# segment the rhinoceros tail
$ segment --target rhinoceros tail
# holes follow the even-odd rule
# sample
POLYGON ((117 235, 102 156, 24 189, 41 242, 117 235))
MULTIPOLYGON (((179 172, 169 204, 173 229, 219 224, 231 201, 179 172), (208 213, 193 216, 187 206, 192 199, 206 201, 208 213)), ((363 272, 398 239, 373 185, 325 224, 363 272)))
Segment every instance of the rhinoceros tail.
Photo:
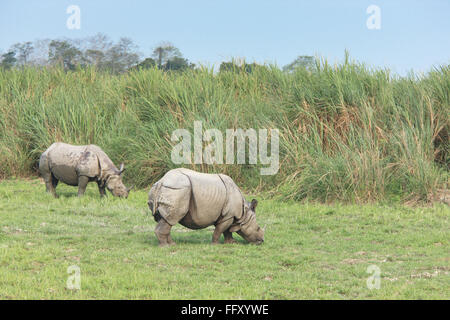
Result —
POLYGON ((158 200, 159 199, 162 185, 161 183, 157 183, 155 184, 154 184, 151 191, 152 195, 151 200, 148 202, 150 210, 151 211, 155 221, 158 222, 160 221, 162 217, 158 209, 159 209, 159 205, 158 200))

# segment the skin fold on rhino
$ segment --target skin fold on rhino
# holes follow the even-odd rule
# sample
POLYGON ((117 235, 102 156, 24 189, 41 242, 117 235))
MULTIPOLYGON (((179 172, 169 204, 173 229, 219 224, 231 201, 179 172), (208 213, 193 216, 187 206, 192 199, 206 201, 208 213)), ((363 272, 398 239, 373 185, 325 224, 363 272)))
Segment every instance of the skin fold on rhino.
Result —
POLYGON ((222 233, 224 234, 224 243, 235 243, 231 232, 236 232, 249 242, 259 244, 264 241, 264 230, 260 228, 256 222, 255 209, 258 203, 254 198, 250 203, 245 200, 240 190, 229 176, 221 174, 206 174, 183 168, 171 170, 152 186, 149 192, 148 206, 158 224, 154 230, 161 246, 174 244, 170 234, 171 227, 178 223, 190 229, 201 229, 215 224, 212 242, 217 244, 222 233))
POLYGON ((130 190, 126 188, 122 181, 122 175, 125 169, 122 163, 119 170, 102 149, 95 145, 77 146, 58 142, 52 144, 46 151, 42 153, 39 163, 39 171, 45 182, 47 192, 52 193, 54 197, 57 197, 55 189, 59 181, 72 186, 78 186, 78 197, 83 195, 89 182, 93 181, 97 182, 100 194, 102 196, 106 195, 106 188, 115 196, 122 197, 127 197, 130 190))

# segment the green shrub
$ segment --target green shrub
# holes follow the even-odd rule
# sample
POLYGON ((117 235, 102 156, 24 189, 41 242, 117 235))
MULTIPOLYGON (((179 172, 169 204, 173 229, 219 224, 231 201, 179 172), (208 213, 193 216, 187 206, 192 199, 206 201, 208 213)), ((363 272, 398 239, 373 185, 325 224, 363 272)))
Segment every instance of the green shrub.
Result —
POLYGON ((89 68, 66 72, 57 68, 31 68, 0 70, 0 178, 35 174, 39 156, 52 142, 59 141, 76 144, 99 144, 116 163, 124 161, 127 166, 126 181, 145 188, 175 166, 170 157, 173 143, 170 139, 172 131, 178 128, 192 130, 194 121, 202 121, 203 129, 216 128, 225 134, 226 128, 277 128, 280 133, 280 170, 275 176, 260 176, 259 165, 190 165, 191 168, 208 172, 222 172, 232 176, 245 191, 266 191, 273 195, 296 200, 343 201, 361 202, 386 199, 393 196, 407 200, 424 201, 439 188, 448 188, 449 165, 450 66, 442 66, 423 76, 398 77, 383 69, 369 69, 364 65, 346 60, 344 64, 332 66, 325 61, 317 61, 314 69, 301 68, 286 74, 273 65, 256 68, 250 73, 229 71, 216 73, 206 68, 170 73, 155 69, 135 70, 123 75, 112 75, 89 68))

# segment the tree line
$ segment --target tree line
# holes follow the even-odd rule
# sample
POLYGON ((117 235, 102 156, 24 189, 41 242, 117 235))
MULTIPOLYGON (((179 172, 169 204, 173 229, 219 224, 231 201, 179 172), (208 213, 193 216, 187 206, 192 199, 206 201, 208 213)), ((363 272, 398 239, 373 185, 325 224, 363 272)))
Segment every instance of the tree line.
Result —
MULTIPOLYGON (((67 71, 94 65, 99 70, 106 71, 117 74, 136 69, 145 69, 157 67, 166 71, 180 71, 188 69, 195 69, 196 65, 184 57, 179 49, 169 42, 162 42, 155 47, 149 57, 143 57, 134 41, 127 37, 120 38, 116 43, 106 35, 99 33, 93 36, 80 39, 51 39, 22 42, 14 44, 5 52, 0 55, 0 68, 8 69, 26 66, 61 66, 67 71)), ((242 61, 234 60, 220 64, 219 72, 228 71, 243 72, 250 73, 261 65, 254 63, 249 64, 242 61)), ((299 56, 291 63, 283 67, 283 71, 290 72, 299 67, 310 69, 314 66, 314 56, 299 56)))

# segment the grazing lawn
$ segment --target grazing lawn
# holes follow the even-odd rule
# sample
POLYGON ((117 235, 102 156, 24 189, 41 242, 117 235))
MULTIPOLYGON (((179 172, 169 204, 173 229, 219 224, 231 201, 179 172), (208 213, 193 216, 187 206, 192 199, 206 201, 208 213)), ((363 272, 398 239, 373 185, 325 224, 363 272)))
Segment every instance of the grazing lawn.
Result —
POLYGON ((257 219, 261 226, 267 225, 265 243, 260 246, 247 244, 236 234, 239 244, 211 245, 212 228, 193 231, 178 225, 173 228, 172 236, 177 245, 160 249, 153 231, 156 225, 146 206, 148 189, 131 192, 129 199, 118 199, 110 196, 100 200, 96 185, 91 183, 84 198, 76 198, 77 189, 61 184, 56 189, 60 197, 56 199, 45 193, 45 187, 40 179, 30 180, 4 180, 0 182, 0 299, 446 299, 450 298, 449 206, 442 204, 427 208, 412 208, 399 205, 329 205, 289 203, 258 197, 257 219), (67 268, 74 265, 80 269, 81 290, 67 289, 67 279, 74 276, 67 268), (380 271, 379 289, 368 289, 367 280, 375 271, 366 272, 371 265, 380 271))

